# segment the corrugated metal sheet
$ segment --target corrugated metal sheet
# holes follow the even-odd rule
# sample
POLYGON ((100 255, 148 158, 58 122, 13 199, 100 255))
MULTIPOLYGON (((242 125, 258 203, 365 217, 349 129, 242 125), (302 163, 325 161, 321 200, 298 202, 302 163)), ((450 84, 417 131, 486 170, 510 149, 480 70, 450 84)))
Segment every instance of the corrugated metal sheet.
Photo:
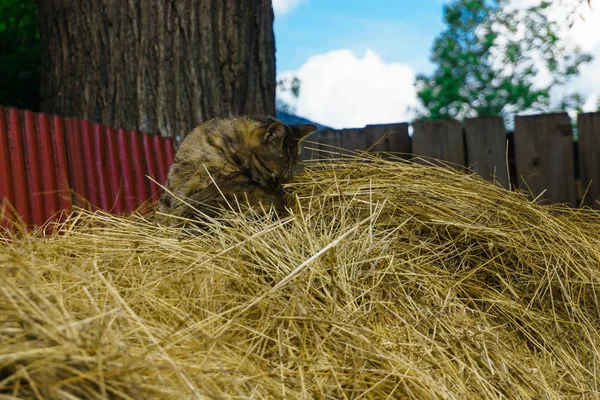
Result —
POLYGON ((148 177, 163 183, 174 156, 173 141, 169 138, 109 127, 88 121, 34 113, 0 106, 0 226, 5 229, 19 227, 23 229, 33 225, 42 225, 62 210, 70 212, 73 205, 93 210, 99 209, 114 213, 133 212, 144 202, 159 200, 160 188, 148 177))

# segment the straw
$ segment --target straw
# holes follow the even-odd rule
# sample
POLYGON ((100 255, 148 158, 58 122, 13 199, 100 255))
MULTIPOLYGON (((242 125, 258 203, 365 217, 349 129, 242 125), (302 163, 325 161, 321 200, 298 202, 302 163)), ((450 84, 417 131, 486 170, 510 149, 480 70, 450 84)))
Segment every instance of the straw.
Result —
POLYGON ((75 399, 227 399, 231 398, 350 399, 600 399, 600 214, 594 210, 535 204, 522 193, 510 192, 469 172, 405 161, 388 154, 385 158, 364 154, 313 162, 285 190, 293 214, 285 219, 251 218, 227 210, 226 224, 215 218, 201 230, 167 228, 155 224, 153 214, 124 216, 78 211, 49 231, 3 235, 0 245, 0 398, 75 399))

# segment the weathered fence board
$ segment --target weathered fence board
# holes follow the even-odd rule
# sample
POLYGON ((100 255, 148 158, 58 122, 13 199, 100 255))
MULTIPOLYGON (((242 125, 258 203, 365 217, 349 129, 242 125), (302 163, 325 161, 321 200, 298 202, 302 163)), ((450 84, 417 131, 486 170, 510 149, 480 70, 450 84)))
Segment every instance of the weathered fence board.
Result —
POLYGON ((308 138, 308 143, 303 143, 299 157, 300 161, 323 158, 337 158, 344 154, 349 155, 355 152, 367 151, 390 152, 409 154, 411 151, 411 145, 410 138, 408 134, 409 123, 368 125, 364 128, 346 129, 337 130, 329 129, 323 129, 312 136, 308 138), (309 148, 320 149, 317 153, 309 148))
POLYGON ((315 158, 319 159, 324 158, 337 158, 341 156, 339 148, 341 145, 341 130, 321 130, 318 132, 319 144, 319 151, 315 158))
POLYGON ((593 207, 600 208, 600 112, 595 113, 587 113, 578 115, 577 127, 578 131, 580 176, 581 186, 584 191, 588 189, 587 193, 583 199, 584 204, 593 207))
POLYGON ((414 130, 412 141, 412 151, 415 157, 422 156, 452 163, 453 167, 459 168, 465 166, 465 154, 462 125, 459 121, 449 118, 441 121, 417 121, 413 124, 414 130))
POLYGON ((345 129, 339 132, 339 147, 342 147, 344 149, 344 153, 364 151, 366 148, 366 140, 365 133, 363 129, 345 129))
POLYGON ((365 140, 366 140, 365 149, 370 149, 373 151, 383 152, 402 153, 407 155, 412 152, 411 143, 408 131, 409 125, 408 123, 396 123, 394 124, 387 124, 367 125, 364 130, 365 140))
POLYGON ((573 133, 570 119, 567 113, 556 113, 543 115, 523 116, 515 117, 515 152, 517 172, 524 183, 521 188, 530 191, 534 198, 543 193, 541 198, 550 200, 552 202, 561 202, 572 206, 576 205, 575 175, 574 168, 573 145, 573 133))
POLYGON ((494 179, 503 184, 507 189, 509 186, 507 156, 507 144, 506 133, 503 118, 499 116, 490 116, 486 117, 470 118, 465 120, 465 136, 467 159, 467 165, 481 176, 487 179, 494 179))

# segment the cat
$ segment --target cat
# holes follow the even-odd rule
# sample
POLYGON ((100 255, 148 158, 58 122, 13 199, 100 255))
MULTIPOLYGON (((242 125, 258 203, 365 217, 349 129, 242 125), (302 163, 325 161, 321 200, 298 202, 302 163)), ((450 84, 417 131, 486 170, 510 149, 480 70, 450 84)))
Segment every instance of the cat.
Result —
POLYGON ((282 122, 270 117, 239 116, 230 118, 218 118, 207 121, 192 130, 181 143, 168 174, 164 192, 159 202, 159 223, 170 226, 181 225, 184 220, 198 220, 202 215, 214 218, 219 216, 225 209, 241 210, 239 205, 248 206, 259 214, 263 214, 273 208, 279 216, 285 212, 285 206, 282 185, 292 179, 296 167, 300 141, 317 130, 317 126, 310 124, 287 125, 282 122))

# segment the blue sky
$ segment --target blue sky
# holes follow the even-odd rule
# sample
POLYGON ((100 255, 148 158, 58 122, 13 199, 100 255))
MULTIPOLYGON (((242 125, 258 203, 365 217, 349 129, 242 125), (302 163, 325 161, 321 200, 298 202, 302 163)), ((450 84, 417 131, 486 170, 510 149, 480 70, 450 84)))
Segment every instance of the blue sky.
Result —
POLYGON ((297 69, 312 55, 343 48, 362 54, 368 49, 377 52, 385 62, 399 62, 408 64, 419 72, 429 72, 432 68, 429 59, 430 48, 436 35, 443 29, 442 18, 443 1, 439 0, 408 1, 404 0, 313 0, 309 1, 300 1, 297 7, 284 14, 277 13, 275 24, 277 72, 282 72, 297 69))
MULTIPOLYGON (((361 127, 367 124, 411 122, 419 105, 416 94, 415 79, 417 75, 431 73, 434 67, 429 60, 434 39, 443 29, 443 7, 447 0, 272 0, 275 13, 276 62, 278 78, 298 77, 301 81, 300 96, 294 99, 289 93, 278 92, 278 98, 293 105, 295 114, 335 128, 361 127)), ((593 109, 600 94, 600 33, 600 12, 588 9, 587 4, 582 7, 585 20, 577 20, 574 28, 566 32, 582 49, 595 57, 595 61, 581 68, 580 76, 571 82, 565 90, 581 92, 588 100, 586 108, 593 109)), ((508 0, 515 7, 525 7, 537 4, 542 0, 508 0)), ((556 4, 555 16, 564 21, 564 12, 556 4)))

